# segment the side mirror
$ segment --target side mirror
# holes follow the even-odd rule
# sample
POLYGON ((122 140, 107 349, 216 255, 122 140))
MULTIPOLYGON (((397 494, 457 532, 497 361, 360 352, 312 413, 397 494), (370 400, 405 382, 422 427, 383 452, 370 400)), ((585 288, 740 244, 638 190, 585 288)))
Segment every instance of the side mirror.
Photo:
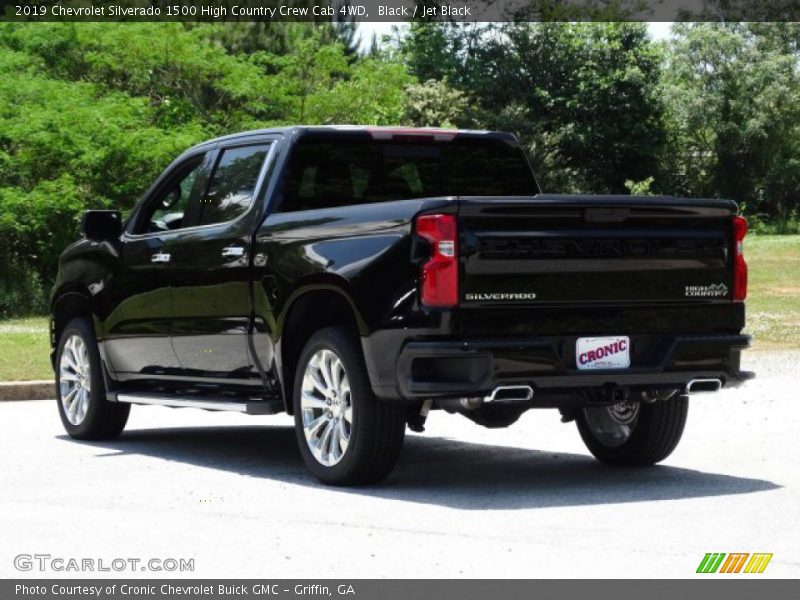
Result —
POLYGON ((83 216, 81 231, 88 240, 101 241, 116 239, 122 234, 122 221, 120 212, 113 210, 87 210, 83 216))

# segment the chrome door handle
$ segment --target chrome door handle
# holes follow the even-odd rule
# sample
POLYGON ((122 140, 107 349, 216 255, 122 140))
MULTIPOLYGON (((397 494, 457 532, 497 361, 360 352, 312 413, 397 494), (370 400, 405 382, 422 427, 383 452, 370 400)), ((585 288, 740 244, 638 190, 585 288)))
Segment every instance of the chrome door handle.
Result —
POLYGON ((169 263, 172 256, 168 253, 156 253, 151 256, 151 263, 169 263))
POLYGON ((223 248, 222 253, 222 258, 238 258, 243 256, 246 250, 242 247, 234 246, 223 248))

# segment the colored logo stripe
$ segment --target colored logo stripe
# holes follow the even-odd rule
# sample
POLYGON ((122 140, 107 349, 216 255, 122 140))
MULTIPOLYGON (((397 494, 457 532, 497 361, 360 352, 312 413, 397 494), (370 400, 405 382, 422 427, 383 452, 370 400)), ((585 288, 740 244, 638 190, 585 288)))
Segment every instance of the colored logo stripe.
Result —
POLYGON ((770 561, 773 555, 772 553, 756 553, 752 554, 746 553, 706 553, 696 571, 698 573, 741 573, 744 566, 744 573, 763 573, 770 561))
POLYGON ((739 573, 750 553, 731 553, 723 564, 720 573, 739 573))
POLYGON ((770 561, 773 555, 772 553, 757 553, 753 554, 745 569, 744 573, 763 573, 770 561))
POLYGON ((696 573, 716 573, 726 553, 707 553, 704 557, 697 569, 696 573))

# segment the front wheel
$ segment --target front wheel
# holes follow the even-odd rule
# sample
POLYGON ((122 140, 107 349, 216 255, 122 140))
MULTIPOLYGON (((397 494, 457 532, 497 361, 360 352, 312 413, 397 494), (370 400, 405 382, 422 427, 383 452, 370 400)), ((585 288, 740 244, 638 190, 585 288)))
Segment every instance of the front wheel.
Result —
POLYGON ((61 334, 56 355, 56 385, 59 412, 64 428, 72 438, 87 440, 111 439, 119 435, 126 425, 130 409, 130 404, 112 403, 107 400, 101 369, 101 364, 99 352, 91 323, 87 318, 76 318, 69 322, 61 334))
POLYGON ((304 462, 311 472, 322 482, 333 485, 359 485, 379 482, 390 473, 397 461, 404 440, 405 424, 405 410, 402 405, 377 399, 372 392, 358 338, 349 329, 331 326, 313 335, 304 348, 297 366, 293 390, 293 402, 296 434, 304 462))
POLYGON ((586 446, 595 457, 604 463, 621 466, 648 466, 662 461, 672 453, 681 439, 688 413, 688 396, 676 395, 669 399, 646 404, 622 402, 614 405, 585 407, 581 410, 576 419, 579 432, 586 446))

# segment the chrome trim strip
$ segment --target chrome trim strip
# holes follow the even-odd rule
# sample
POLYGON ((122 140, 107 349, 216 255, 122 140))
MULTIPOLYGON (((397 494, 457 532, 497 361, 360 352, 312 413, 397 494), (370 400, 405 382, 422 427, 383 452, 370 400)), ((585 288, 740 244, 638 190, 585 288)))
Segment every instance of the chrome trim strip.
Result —
POLYGON ((155 405, 171 407, 180 407, 195 408, 207 410, 228 411, 246 413, 248 404, 243 402, 220 400, 196 399, 192 399, 163 396, 149 396, 133 394, 117 394, 117 402, 134 404, 155 405))

